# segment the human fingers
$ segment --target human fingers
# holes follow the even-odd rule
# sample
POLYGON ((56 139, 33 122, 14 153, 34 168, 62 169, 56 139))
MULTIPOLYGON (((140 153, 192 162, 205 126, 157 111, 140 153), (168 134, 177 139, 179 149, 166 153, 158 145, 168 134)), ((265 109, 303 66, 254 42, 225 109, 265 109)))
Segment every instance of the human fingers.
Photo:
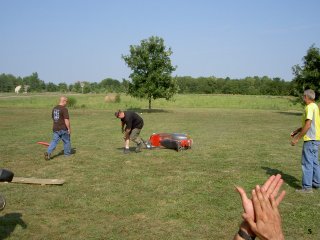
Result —
POLYGON ((262 190, 267 192, 268 195, 270 195, 275 189, 277 185, 277 184, 281 178, 281 175, 279 174, 275 175, 273 175, 273 178, 268 181, 268 185, 263 185, 262 190))
POLYGON ((237 190, 241 198, 243 208, 246 213, 248 211, 248 207, 247 206, 250 200, 248 198, 246 194, 246 193, 243 188, 236 186, 236 190, 237 190))
POLYGON ((267 191, 269 188, 275 177, 273 174, 272 177, 271 175, 263 185, 262 188, 264 191, 267 191))
POLYGON ((277 175, 272 183, 269 188, 267 192, 268 192, 268 197, 272 195, 272 197, 273 195, 276 199, 276 204, 279 205, 283 199, 285 195, 285 191, 282 191, 280 195, 276 198, 276 197, 280 189, 283 184, 284 180, 282 179, 280 174, 277 174, 277 175))
MULTIPOLYGON (((284 189, 280 194, 275 200, 276 206, 279 206, 282 201, 284 198, 286 194, 286 192, 284 189)), ((275 197, 272 195, 271 195, 271 196, 275 197)))
POLYGON ((259 201, 260 206, 262 211, 266 211, 269 206, 268 207, 269 199, 267 195, 267 193, 262 191, 259 185, 257 185, 255 189, 255 192, 259 201))
POLYGON ((259 199, 257 195, 256 189, 253 189, 252 192, 252 198, 253 206, 256 220, 259 216, 261 216, 262 210, 261 204, 259 199))
POLYGON ((236 186, 235 187, 240 196, 243 202, 244 201, 248 199, 246 193, 242 187, 236 186))
POLYGON ((269 189, 267 191, 267 195, 270 196, 271 194, 275 196, 277 195, 279 190, 281 187, 283 183, 283 179, 281 179, 281 175, 279 174, 277 174, 274 179, 270 185, 269 189))
POLYGON ((272 194, 270 197, 271 206, 274 208, 277 208, 277 206, 275 198, 272 194))
POLYGON ((273 212, 274 211, 276 218, 276 219, 280 224, 281 222, 281 218, 277 203, 276 202, 276 198, 275 200, 274 196, 270 196, 270 201, 272 208, 273 212))
POLYGON ((280 175, 280 179, 278 180, 273 192, 272 191, 272 195, 274 195, 276 197, 284 181, 285 180, 281 179, 281 175, 279 174, 280 175))

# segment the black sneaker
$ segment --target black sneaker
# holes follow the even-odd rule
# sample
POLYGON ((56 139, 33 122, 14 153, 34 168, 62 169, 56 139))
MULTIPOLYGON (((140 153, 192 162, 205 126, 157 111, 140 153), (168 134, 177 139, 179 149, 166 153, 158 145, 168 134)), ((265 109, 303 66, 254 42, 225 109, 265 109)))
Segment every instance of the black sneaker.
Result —
POLYGON ((130 152, 130 150, 125 148, 124 147, 123 153, 125 154, 129 154, 130 152))
POLYGON ((316 185, 318 186, 312 186, 313 189, 317 191, 320 190, 320 186, 316 185))
POLYGON ((50 154, 47 152, 45 152, 44 155, 45 160, 50 160, 50 154))

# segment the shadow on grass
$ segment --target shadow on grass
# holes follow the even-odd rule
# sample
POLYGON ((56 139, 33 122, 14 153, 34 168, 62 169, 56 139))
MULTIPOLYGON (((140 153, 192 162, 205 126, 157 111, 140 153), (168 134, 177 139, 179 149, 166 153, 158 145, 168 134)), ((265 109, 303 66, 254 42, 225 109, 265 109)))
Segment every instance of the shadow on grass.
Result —
POLYGON ((276 169, 274 169, 267 167, 260 167, 267 172, 265 173, 271 176, 272 175, 281 174, 282 178, 287 184, 293 188, 300 188, 300 181, 295 177, 288 174, 286 174, 280 170, 276 169))
POLYGON ((22 220, 22 214, 20 213, 8 213, 3 216, 0 217, 0 240, 10 237, 11 233, 13 233, 17 225, 20 225, 23 229, 27 228, 27 224, 22 220))
POLYGON ((287 115, 294 116, 300 116, 303 114, 300 112, 286 112, 282 111, 277 113, 287 115))
MULTIPOLYGON (((154 147, 150 149, 144 148, 142 149, 143 153, 145 151, 151 151, 165 149, 167 148, 154 147)), ((129 148, 130 152, 131 153, 136 153, 135 151, 136 147, 131 147, 129 148)), ((122 146, 121 148, 117 148, 117 151, 118 149, 120 153, 123 153, 124 148, 122 146)), ((167 150, 171 150, 173 149, 169 149, 167 150)))
POLYGON ((150 109, 134 108, 129 108, 126 110, 131 111, 142 113, 166 113, 170 112, 170 111, 162 109, 150 109))
MULTIPOLYGON (((136 148, 137 147, 129 147, 129 150, 134 152, 136 148)), ((121 148, 117 148, 117 150, 123 151, 124 149, 122 146, 121 148)))
MULTIPOLYGON (((51 160, 59 156, 64 155, 64 150, 61 150, 60 152, 56 154, 51 156, 50 159, 51 160)), ((72 155, 76 153, 76 148, 71 148, 71 153, 72 155)))

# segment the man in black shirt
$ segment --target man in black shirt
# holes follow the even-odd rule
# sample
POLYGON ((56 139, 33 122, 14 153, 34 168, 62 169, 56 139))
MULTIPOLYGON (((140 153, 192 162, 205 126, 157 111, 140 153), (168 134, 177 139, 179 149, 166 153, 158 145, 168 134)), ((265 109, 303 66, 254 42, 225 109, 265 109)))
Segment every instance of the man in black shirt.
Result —
POLYGON ((125 154, 130 152, 129 147, 130 140, 131 140, 137 144, 137 146, 135 150, 136 153, 140 152, 142 147, 144 143, 140 137, 139 136, 139 135, 144 124, 143 119, 136 113, 132 111, 123 111, 119 110, 118 112, 115 112, 115 116, 120 119, 121 119, 121 129, 123 134, 124 132, 124 137, 125 143, 124 152, 125 154))
POLYGON ((67 97, 62 96, 61 98, 60 96, 59 104, 52 109, 53 129, 53 139, 50 144, 47 150, 44 154, 44 156, 46 160, 50 160, 52 151, 55 149, 60 140, 62 140, 64 144, 64 155, 66 156, 70 156, 71 152, 71 145, 70 138, 71 130, 68 110, 66 107, 68 101, 67 97))

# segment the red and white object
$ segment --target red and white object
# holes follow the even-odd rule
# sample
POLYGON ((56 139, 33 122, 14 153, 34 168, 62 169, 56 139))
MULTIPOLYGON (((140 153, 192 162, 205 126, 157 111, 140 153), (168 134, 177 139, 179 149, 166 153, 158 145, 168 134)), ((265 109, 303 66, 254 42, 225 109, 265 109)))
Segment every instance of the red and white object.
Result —
POLYGON ((153 133, 150 137, 148 143, 150 148, 155 147, 162 147, 172 149, 174 149, 178 151, 185 149, 190 149, 193 143, 193 140, 191 139, 189 135, 181 133, 153 133))

